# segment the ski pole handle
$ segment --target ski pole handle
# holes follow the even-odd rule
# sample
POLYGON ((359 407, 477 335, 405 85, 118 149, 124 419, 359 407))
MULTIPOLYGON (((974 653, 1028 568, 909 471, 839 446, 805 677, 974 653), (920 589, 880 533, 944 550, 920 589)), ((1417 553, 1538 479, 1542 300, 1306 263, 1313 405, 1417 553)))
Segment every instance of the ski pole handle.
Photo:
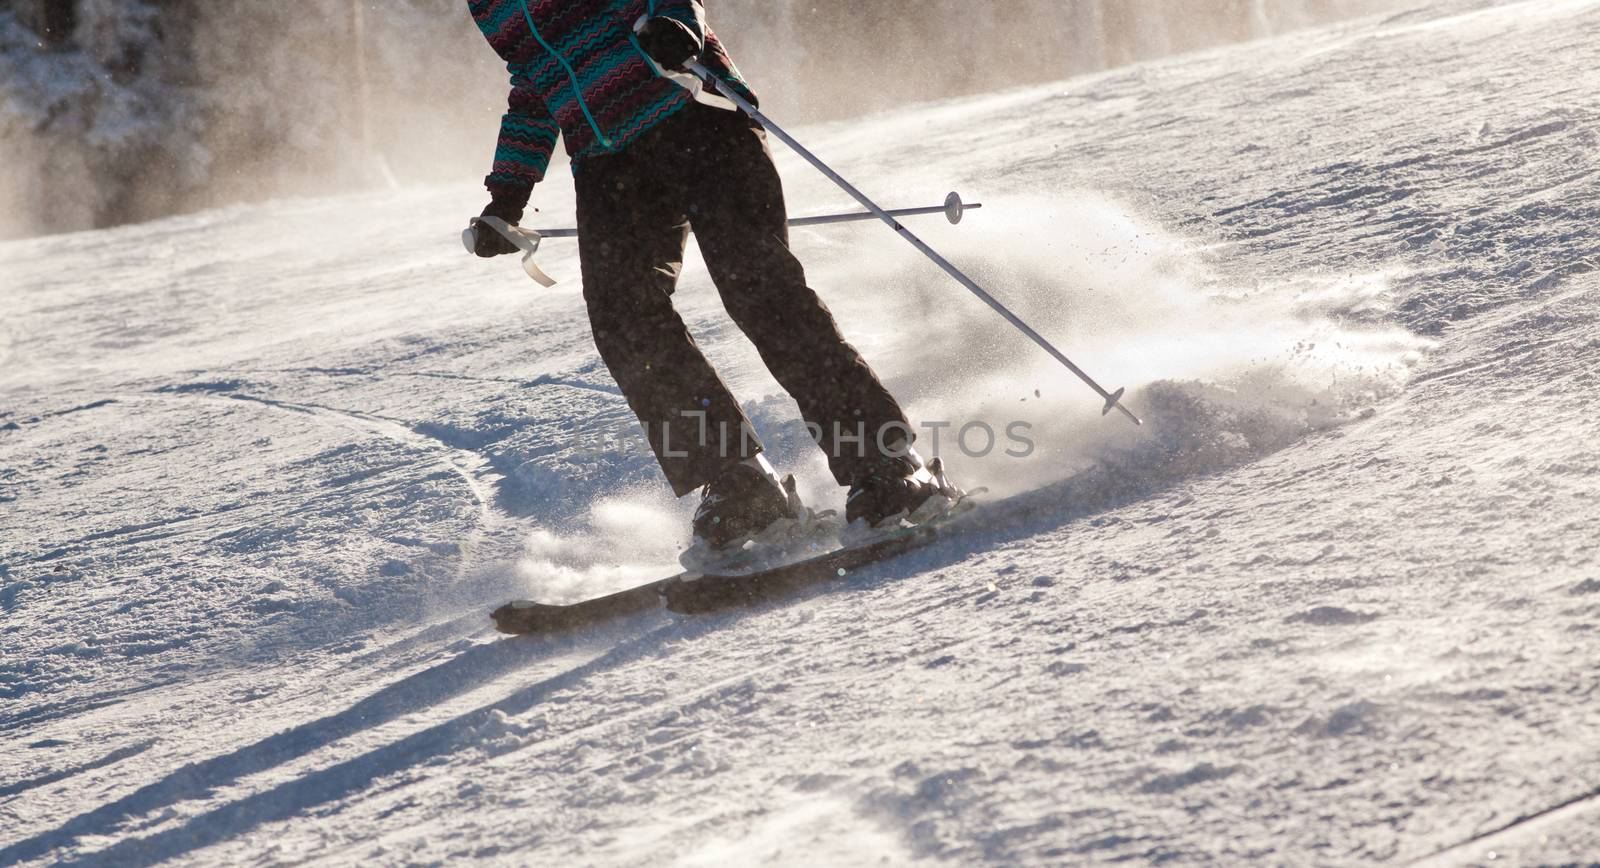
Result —
POLYGON ((523 252, 522 265, 528 276, 546 288, 555 286, 557 282, 540 269, 534 260, 543 236, 540 232, 511 225, 501 218, 489 216, 474 218, 462 235, 463 244, 469 253, 475 252, 480 230, 485 228, 497 232, 523 252))

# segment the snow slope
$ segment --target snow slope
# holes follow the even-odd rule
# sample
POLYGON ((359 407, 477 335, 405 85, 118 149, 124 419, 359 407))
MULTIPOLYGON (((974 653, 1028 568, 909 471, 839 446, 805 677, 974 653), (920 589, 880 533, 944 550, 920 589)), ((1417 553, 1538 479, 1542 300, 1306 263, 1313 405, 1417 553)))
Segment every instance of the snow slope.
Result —
MULTIPOLYGON (((691 504, 672 502, 643 451, 604 443, 630 420, 584 329, 574 248, 549 241, 544 266, 564 284, 541 292, 511 264, 464 257, 454 237, 481 197, 471 186, 231 209, 145 225, 0 244, 0 864, 391 863, 635 864, 1180 861, 1526 863, 1587 861, 1600 851, 1600 571, 1596 389, 1600 384, 1600 193, 1595 164, 1600 0, 1491 3, 1441 0, 1409 13, 1057 83, 806 130, 806 141, 890 204, 924 204, 953 187, 988 205, 962 225, 925 231, 1148 417, 1147 431, 1098 416, 1095 398, 878 228, 798 234, 816 285, 920 421, 1031 423, 1033 456, 972 458, 944 443, 954 471, 1000 500, 978 531, 772 607, 690 619, 654 613, 573 638, 499 640, 483 614, 509 596, 578 599, 670 569, 691 504)), ((838 503, 786 402, 723 316, 703 270, 691 265, 679 304, 813 502, 838 503)), ((840 195, 782 156, 796 211, 839 207, 840 195)), ((540 189, 541 223, 570 221, 570 184, 540 189)))

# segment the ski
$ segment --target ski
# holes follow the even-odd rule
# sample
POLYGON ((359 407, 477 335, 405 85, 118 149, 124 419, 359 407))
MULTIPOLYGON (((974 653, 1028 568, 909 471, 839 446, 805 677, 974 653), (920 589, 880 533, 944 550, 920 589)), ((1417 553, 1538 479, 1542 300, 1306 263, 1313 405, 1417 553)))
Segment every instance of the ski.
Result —
POLYGON ((786 596, 808 586, 845 577, 855 570, 885 561, 932 543, 977 506, 969 493, 942 514, 926 522, 879 533, 853 544, 843 544, 822 554, 755 571, 699 574, 683 573, 596 599, 568 605, 552 605, 520 600, 501 607, 491 614, 497 630, 508 635, 553 635, 573 632, 625 617, 662 608, 683 615, 704 614, 786 596))
POLYGON ((682 579, 680 575, 580 603, 565 605, 554 605, 525 601, 515 601, 497 609, 491 616, 498 631, 510 635, 551 635, 570 632, 601 623, 659 608, 665 587, 682 579))

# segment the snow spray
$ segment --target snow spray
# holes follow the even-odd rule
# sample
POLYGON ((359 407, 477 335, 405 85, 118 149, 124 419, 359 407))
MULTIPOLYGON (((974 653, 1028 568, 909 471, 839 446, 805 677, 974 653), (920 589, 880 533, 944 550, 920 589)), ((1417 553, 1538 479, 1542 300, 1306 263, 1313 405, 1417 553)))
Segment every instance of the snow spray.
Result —
POLYGON ((1240 272, 1201 244, 1174 234, 1116 202, 1096 194, 1064 192, 993 200, 987 217, 963 228, 960 242, 993 252, 975 271, 980 280, 1006 288, 1008 303, 1041 327, 1104 359, 1131 379, 1147 424, 1133 439, 1097 424, 1098 416, 1062 392, 1050 362, 1008 351, 1007 328, 975 305, 951 305, 914 253, 819 263, 812 268, 816 285, 875 285, 883 289, 870 300, 844 295, 829 300, 845 323, 870 323, 889 295, 897 314, 891 329, 854 329, 851 337, 870 357, 919 430, 919 448, 942 455, 962 484, 988 487, 998 496, 1031 491, 1097 467, 1117 467, 1107 478, 1130 491, 1236 465, 1313 433, 1361 418, 1401 391, 1429 342, 1392 323, 1394 271, 1341 275, 1240 272), (978 457, 955 440, 964 427, 980 421, 1001 435, 1022 424, 1034 451, 1019 458, 1002 448, 978 457), (932 450, 930 424, 941 425, 940 449, 932 450), (927 341, 927 335, 961 335, 961 341, 927 341))
POLYGON ((891 215, 812 153, 702 64, 692 60, 687 65, 689 70, 705 82, 710 84, 847 193, 865 208, 893 229, 921 253, 940 267, 997 313, 1090 387, 1106 401, 1101 415, 1107 415, 1115 408, 1137 425, 1143 425, 1142 420, 1120 402, 1127 390, 1108 391, 1044 337, 973 280, 909 230, 891 215))

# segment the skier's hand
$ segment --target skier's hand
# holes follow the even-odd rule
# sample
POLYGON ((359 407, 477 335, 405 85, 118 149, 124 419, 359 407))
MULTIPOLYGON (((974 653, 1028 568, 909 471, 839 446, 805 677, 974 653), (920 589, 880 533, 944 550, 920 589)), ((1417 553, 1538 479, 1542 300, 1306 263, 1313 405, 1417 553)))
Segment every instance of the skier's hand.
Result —
POLYGON ((704 47, 700 40, 687 25, 669 17, 657 16, 646 20, 637 33, 638 41, 646 53, 665 70, 680 71, 686 63, 700 54, 704 47))
MULTIPOLYGON (((475 254, 485 259, 518 252, 519 248, 494 228, 481 224, 477 224, 475 254)), ((523 215, 523 208, 513 206, 498 200, 491 203, 482 213, 481 217, 497 217, 514 226, 519 223, 523 215)))

